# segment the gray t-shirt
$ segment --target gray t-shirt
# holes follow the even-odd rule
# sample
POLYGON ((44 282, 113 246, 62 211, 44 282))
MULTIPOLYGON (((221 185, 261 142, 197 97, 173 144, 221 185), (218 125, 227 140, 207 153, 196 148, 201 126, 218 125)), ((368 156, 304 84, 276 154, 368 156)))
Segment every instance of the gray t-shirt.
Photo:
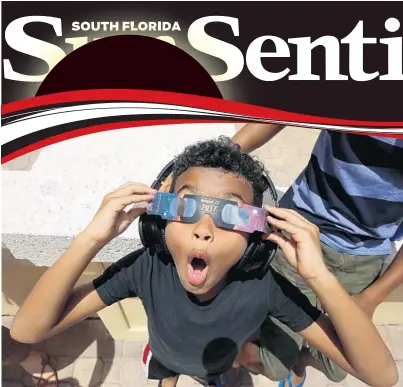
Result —
POLYGON ((244 341, 258 330, 267 316, 275 317, 297 332, 307 328, 320 314, 294 286, 274 272, 270 271, 261 279, 255 277, 238 279, 227 284, 220 294, 208 303, 199 303, 182 286, 175 266, 172 261, 164 261, 144 248, 130 254, 109 267, 101 276, 94 280, 94 286, 106 306, 130 297, 139 297, 143 303, 148 319, 149 343, 153 356, 167 368, 179 374, 210 378, 216 377, 230 368, 234 361, 238 351, 244 341))

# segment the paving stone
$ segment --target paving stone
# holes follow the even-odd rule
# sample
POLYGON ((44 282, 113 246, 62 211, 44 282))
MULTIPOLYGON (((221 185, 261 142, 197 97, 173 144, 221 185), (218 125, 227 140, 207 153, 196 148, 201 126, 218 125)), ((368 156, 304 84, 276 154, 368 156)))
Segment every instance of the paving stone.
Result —
POLYGON ((24 372, 21 379, 24 386, 29 387, 34 387, 37 382, 29 373, 25 372, 24 372))
POLYGON ((61 357, 61 358, 58 359, 57 364, 57 371, 59 379, 60 380, 66 379, 68 378, 72 378, 74 373, 75 359, 61 357))
POLYGON ((2 387, 23 387, 25 386, 21 383, 23 382, 14 381, 2 381, 2 387))
POLYGON ((19 365, 13 365, 11 366, 3 366, 2 369, 2 376, 3 380, 13 381, 17 381, 21 380, 24 372, 23 368, 19 365))
POLYGON ((97 340, 93 340, 95 341, 90 342, 88 346, 87 347, 83 349, 83 351, 80 355, 80 357, 87 358, 97 358, 98 356, 101 357, 98 354, 98 347, 99 345, 97 340))
POLYGON ((79 382, 80 386, 87 387, 96 386, 101 384, 103 363, 101 359, 82 358, 78 358, 75 364, 74 368, 73 377, 79 382))
POLYGON ((120 370, 119 383, 122 387, 141 386, 145 385, 146 379, 144 372, 142 372, 141 364, 133 359, 123 359, 120 370))
POLYGON ((387 346, 388 348, 392 353, 393 355, 393 349, 390 340, 387 330, 388 327, 384 325, 380 325, 376 327, 381 337, 387 346))
POLYGON ((51 338, 46 341, 46 349, 48 353, 56 356, 73 358, 82 357, 93 358, 98 357, 113 358, 117 356, 121 356, 122 352, 121 343, 115 342, 100 319, 88 319, 51 338))
POLYGON ((128 359, 128 358, 141 359, 143 350, 143 343, 138 341, 126 341, 124 342, 123 343, 123 358, 128 359))
POLYGON ((266 387, 278 387, 278 382, 275 382, 264 376, 260 375, 259 375, 257 379, 257 384, 253 384, 253 386, 266 387))
POLYGON ((348 375, 344 382, 343 380, 343 385, 349 387, 367 387, 369 386, 365 383, 364 383, 351 375, 348 375))
POLYGON ((111 338, 112 339, 100 340, 98 341, 97 345, 97 356, 103 358, 101 359, 111 360, 117 358, 122 358, 123 356, 123 345, 124 341, 115 340, 111 338))
MULTIPOLYGON (((43 367, 41 355, 39 354, 32 355, 22 363, 24 363, 21 380, 23 384, 27 387, 33 387, 38 383, 38 379, 31 375, 37 375, 38 377, 41 375, 42 367, 43 367)), ((57 359, 53 357, 49 357, 49 362, 48 366, 45 371, 45 375, 49 376, 54 372, 52 371, 57 369, 57 359)))
POLYGON ((53 337, 47 340, 46 341, 46 349, 49 354, 60 357, 75 358, 80 357, 83 353, 90 345, 95 339, 94 334, 90 333, 88 329, 88 324, 80 323, 53 337))
POLYGON ((394 387, 403 387, 403 361, 399 361, 398 363, 397 361, 397 366, 399 375, 399 379, 397 383, 394 387))
MULTIPOLYGON (((177 387, 201 387, 202 385, 195 380, 190 377, 185 375, 181 375, 179 378, 177 385, 177 387)), ((151 385, 150 383, 150 387, 155 385, 151 385)), ((148 383, 147 386, 148 387, 148 383)))
POLYGON ((281 186, 290 186, 292 183, 307 164, 309 160, 313 147, 320 132, 319 130, 313 130, 305 128, 300 128, 287 126, 283 131, 274 137, 271 141, 251 153, 258 157, 265 165, 276 185, 281 186))
POLYGON ((59 387, 81 387, 77 380, 72 378, 66 378, 68 379, 59 380, 59 387))
POLYGON ((105 360, 103 361, 104 363, 102 375, 102 383, 117 384, 119 383, 121 368, 123 363, 123 359, 119 358, 117 358, 113 360, 105 360))
POLYGON ((403 326, 399 326, 395 325, 396 326, 387 326, 386 330, 392 350, 394 357, 397 361, 403 361, 403 326))
POLYGON ((307 374, 306 381, 307 384, 313 387, 320 386, 320 387, 325 386, 329 383, 331 383, 327 377, 321 372, 311 367, 310 366, 307 370, 307 374))

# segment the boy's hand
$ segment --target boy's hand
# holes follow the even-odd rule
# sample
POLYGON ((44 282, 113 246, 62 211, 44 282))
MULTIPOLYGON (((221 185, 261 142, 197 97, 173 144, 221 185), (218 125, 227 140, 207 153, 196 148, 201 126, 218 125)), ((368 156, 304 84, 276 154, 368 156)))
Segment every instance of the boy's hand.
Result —
POLYGON ((127 183, 108 194, 104 198, 98 211, 91 222, 82 233, 88 236, 96 242, 104 245, 120 234, 124 232, 131 223, 139 216, 146 211, 146 206, 134 207, 126 212, 125 208, 130 205, 142 202, 150 202, 154 197, 156 190, 140 183, 127 183))
POLYGON ((276 243, 282 250, 289 264, 294 267, 305 281, 310 281, 329 274, 329 272, 323 260, 319 236, 319 229, 302 216, 293 210, 265 206, 265 209, 269 212, 268 223, 278 230, 266 235, 266 239, 276 243), (287 238, 282 232, 289 234, 287 238))

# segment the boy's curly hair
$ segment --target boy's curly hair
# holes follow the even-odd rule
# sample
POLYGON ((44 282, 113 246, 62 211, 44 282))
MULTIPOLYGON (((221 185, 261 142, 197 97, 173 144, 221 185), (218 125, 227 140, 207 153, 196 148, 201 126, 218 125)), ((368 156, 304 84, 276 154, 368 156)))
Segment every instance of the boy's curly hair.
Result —
POLYGON ((195 167, 215 168, 220 170, 234 173, 248 181, 252 187, 254 196, 253 205, 258 206, 262 206, 263 194, 268 188, 268 184, 263 175, 265 171, 264 165, 259 161, 251 156, 247 153, 241 151, 240 146, 232 141, 229 137, 221 136, 217 139, 208 140, 198 142, 185 148, 183 152, 178 156, 174 163, 172 175, 173 175, 172 183, 170 191, 173 192, 176 180, 180 175, 190 168, 195 167))

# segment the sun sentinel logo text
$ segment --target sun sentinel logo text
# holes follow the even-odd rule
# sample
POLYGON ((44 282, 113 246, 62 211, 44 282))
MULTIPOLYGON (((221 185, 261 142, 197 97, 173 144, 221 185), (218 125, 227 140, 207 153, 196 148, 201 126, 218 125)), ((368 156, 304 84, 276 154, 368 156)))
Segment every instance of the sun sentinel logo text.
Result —
MULTIPOLYGON (((203 53, 221 60, 226 64, 226 71, 220 74, 212 74, 213 79, 217 82, 227 81, 236 78, 246 67, 253 76, 262 81, 270 82, 286 78, 292 81, 316 81, 321 80, 342 81, 351 80, 362 82, 378 79, 384 81, 403 80, 402 37, 398 36, 380 38, 364 36, 364 21, 358 21, 347 35, 341 39, 328 35, 312 40, 310 36, 290 38, 286 40, 278 36, 270 35, 255 37, 244 53, 235 45, 210 35, 206 31, 206 26, 212 23, 223 23, 231 30, 234 37, 239 37, 241 33, 241 21, 237 18, 222 16, 208 16, 196 20, 191 24, 187 32, 188 43, 196 50, 203 53), (369 45, 383 45, 388 65, 387 72, 382 74, 378 70, 369 73, 364 70, 364 54, 369 45), (296 46, 296 72, 292 73, 286 65, 281 71, 274 72, 267 69, 268 62, 277 58, 291 58, 290 45, 296 46), (324 47, 325 69, 324 76, 312 73, 312 51, 319 46, 324 47), (342 74, 340 68, 340 57, 341 45, 347 45, 349 52, 349 67, 348 74, 342 74), (263 50, 263 44, 268 41, 272 42, 273 50, 263 50)), ((50 71, 66 54, 59 46, 26 34, 23 28, 30 23, 46 23, 52 25, 56 36, 63 37, 62 26, 62 20, 58 18, 42 16, 30 16, 17 19, 8 25, 5 31, 5 40, 9 47, 18 52, 41 59, 47 63, 50 71)), ((10 80, 28 82, 41 82, 47 74, 28 75, 17 72, 9 59, 4 59, 4 78, 10 80)), ((400 27, 400 21, 393 17, 378 22, 384 25, 386 33, 396 33, 400 27)), ((163 23, 161 28, 154 27, 150 31, 163 31, 164 35, 156 37, 176 45, 174 37, 167 35, 170 31, 180 31, 180 28, 164 28, 163 23)), ((87 36, 81 37, 66 38, 65 43, 72 45, 73 50, 89 42, 87 36)), ((128 29, 132 29, 132 24, 124 24, 128 29)), ((72 27, 77 29, 80 24, 76 22, 72 27)), ((106 23, 103 28, 108 28, 106 23)))

